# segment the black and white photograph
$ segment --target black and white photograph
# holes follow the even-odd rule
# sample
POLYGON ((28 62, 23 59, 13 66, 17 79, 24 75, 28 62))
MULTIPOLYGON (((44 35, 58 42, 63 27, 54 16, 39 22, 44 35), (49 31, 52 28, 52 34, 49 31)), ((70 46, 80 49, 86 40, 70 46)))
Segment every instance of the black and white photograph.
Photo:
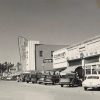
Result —
POLYGON ((100 0, 0 0, 0 100, 100 100, 100 0))

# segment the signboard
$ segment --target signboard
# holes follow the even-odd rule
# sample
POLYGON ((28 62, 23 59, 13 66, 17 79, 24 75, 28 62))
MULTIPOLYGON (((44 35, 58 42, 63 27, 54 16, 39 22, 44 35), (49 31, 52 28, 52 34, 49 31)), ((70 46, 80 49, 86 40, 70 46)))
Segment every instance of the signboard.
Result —
POLYGON ((44 58, 43 63, 52 63, 54 61, 51 59, 45 59, 44 58))
POLYGON ((56 68, 67 67, 67 60, 68 56, 67 58, 68 52, 66 48, 65 48, 63 49, 58 50, 53 53, 53 67, 56 68))

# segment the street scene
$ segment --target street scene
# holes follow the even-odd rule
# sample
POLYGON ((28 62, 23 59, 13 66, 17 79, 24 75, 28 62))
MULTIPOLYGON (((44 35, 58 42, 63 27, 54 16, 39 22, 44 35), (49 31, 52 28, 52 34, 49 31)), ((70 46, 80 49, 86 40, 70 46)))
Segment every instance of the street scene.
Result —
POLYGON ((100 98, 100 0, 0 0, 0 100, 99 100, 100 98))

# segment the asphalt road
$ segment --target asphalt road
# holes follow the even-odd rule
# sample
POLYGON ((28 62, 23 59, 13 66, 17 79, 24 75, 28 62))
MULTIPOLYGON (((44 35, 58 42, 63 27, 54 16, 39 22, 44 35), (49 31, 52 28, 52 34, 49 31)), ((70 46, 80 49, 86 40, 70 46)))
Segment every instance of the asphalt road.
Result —
POLYGON ((20 83, 13 81, 1 81, 0 79, 0 100, 100 100, 100 91, 94 90, 96 91, 83 91, 85 90, 81 87, 66 87, 66 86, 62 88, 58 85, 43 85, 28 83, 18 82, 20 83))

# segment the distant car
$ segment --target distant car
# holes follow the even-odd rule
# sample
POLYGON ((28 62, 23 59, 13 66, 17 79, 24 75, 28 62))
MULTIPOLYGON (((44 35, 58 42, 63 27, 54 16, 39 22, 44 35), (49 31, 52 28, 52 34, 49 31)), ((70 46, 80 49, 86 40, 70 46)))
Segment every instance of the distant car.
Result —
POLYGON ((17 81, 20 82, 26 82, 26 77, 30 74, 28 73, 21 73, 18 77, 17 81))
POLYGON ((84 86, 84 90, 87 90, 89 88, 95 89, 96 88, 100 88, 100 75, 88 75, 84 81, 82 83, 83 88, 84 86))
POLYGON ((5 79, 8 80, 12 80, 12 76, 9 76, 5 79))
POLYGON ((24 76, 25 80, 25 82, 29 83, 30 81, 31 83, 31 74, 29 74, 31 73, 27 74, 24 76))
POLYGON ((37 81, 38 79, 36 74, 31 74, 31 82, 33 83, 37 83, 37 81))
POLYGON ((1 76, 1 80, 6 80, 8 78, 5 76, 1 76))
POLYGON ((82 84, 82 82, 78 77, 77 78, 75 73, 66 73, 65 75, 61 75, 60 82, 59 83, 61 86, 62 88, 64 85, 71 86, 81 86, 82 84))

